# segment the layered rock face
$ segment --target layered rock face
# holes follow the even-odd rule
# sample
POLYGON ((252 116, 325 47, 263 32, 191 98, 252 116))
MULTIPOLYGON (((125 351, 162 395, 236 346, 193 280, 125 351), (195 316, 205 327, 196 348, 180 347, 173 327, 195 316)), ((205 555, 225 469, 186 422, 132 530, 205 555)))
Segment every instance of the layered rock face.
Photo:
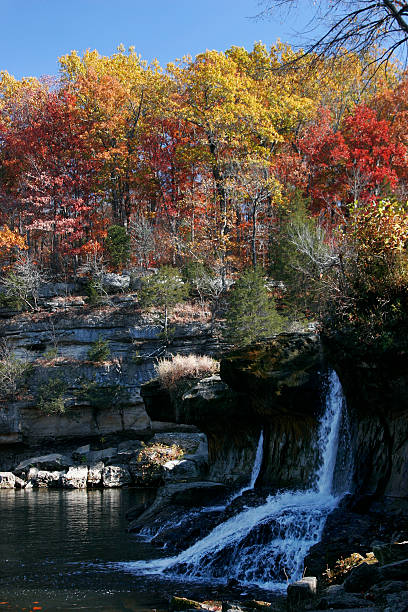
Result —
MULTIPOLYGON (((152 423, 146 412, 140 394, 140 385, 154 377, 155 360, 164 350, 161 325, 153 323, 135 311, 136 296, 114 296, 110 306, 94 310, 84 309, 82 297, 54 298, 63 302, 57 310, 51 308, 35 315, 17 315, 0 320, 0 336, 5 339, 15 356, 32 364, 17 401, 2 403, 0 411, 0 448, 17 443, 38 446, 52 440, 75 439, 126 433, 136 436, 151 434, 166 426, 152 423), (61 380, 65 388, 65 411, 61 414, 45 414, 37 409, 38 389, 50 380, 61 380), (100 389, 119 385, 123 392, 121 406, 109 401, 97 406, 79 396, 85 382, 94 384, 100 389), (109 342, 110 356, 102 363, 93 363, 88 360, 88 352, 99 338, 109 342), (57 357, 47 357, 47 351, 52 350, 56 344, 58 348, 57 357)), ((191 352, 213 354, 219 347, 207 324, 193 323, 175 327, 174 339, 167 353, 187 354, 191 352)), ((159 421, 171 421, 164 413, 159 421)))
POLYGON ((348 407, 350 441, 341 460, 346 463, 354 460, 352 489, 356 494, 355 500, 360 506, 356 509, 364 511, 371 503, 380 501, 405 511, 408 507, 408 351, 394 346, 379 359, 378 355, 354 355, 342 341, 326 338, 322 347, 317 335, 303 334, 283 334, 271 340, 227 353, 221 361, 220 376, 200 381, 175 400, 155 380, 143 386, 141 392, 151 419, 161 418, 164 409, 174 422, 195 425, 207 434, 209 442, 210 477, 232 485, 248 482, 254 461, 260 430, 264 431, 263 462, 257 485, 273 487, 307 488, 317 462, 315 436, 322 405, 322 377, 329 364, 336 369, 342 383, 348 407))
MULTIPOLYGON (((360 497, 366 499, 366 506, 376 500, 385 501, 391 511, 393 507, 408 511, 408 340, 405 332, 401 329, 401 335, 388 347, 370 351, 351 343, 347 335, 339 333, 323 339, 325 352, 338 373, 347 401, 351 423, 351 450, 354 460, 354 489, 360 497)), ((364 510, 362 499, 359 506, 364 510)))

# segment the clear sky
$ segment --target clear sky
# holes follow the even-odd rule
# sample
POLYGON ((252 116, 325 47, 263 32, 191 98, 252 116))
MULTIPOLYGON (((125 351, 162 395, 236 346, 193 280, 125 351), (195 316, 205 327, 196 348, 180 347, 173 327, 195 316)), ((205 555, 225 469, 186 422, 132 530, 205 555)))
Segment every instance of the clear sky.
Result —
POLYGON ((252 47, 253 43, 260 40, 269 46, 278 39, 290 42, 297 41, 296 32, 302 29, 301 19, 307 21, 307 11, 298 11, 266 21, 250 19, 259 12, 258 0, 0 0, 2 31, 0 39, 0 70, 5 70, 19 78, 23 76, 38 76, 58 73, 57 57, 76 49, 80 53, 88 48, 96 49, 102 54, 111 55, 121 42, 127 47, 133 45, 143 58, 149 61, 157 57, 161 65, 187 54, 195 55, 206 49, 223 50, 233 45, 252 47))

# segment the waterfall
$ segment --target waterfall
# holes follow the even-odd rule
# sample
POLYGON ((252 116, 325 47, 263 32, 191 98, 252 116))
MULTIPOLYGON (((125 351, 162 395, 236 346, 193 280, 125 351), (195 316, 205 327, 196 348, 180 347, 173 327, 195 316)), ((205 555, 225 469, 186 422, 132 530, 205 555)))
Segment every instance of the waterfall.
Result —
MULTIPOLYGON (((320 540, 327 515, 338 505, 339 497, 332 493, 332 487, 344 401, 340 382, 335 372, 329 373, 324 413, 319 424, 318 434, 316 443, 320 459, 313 484, 308 491, 285 491, 269 497, 264 504, 254 508, 246 509, 217 526, 213 531, 177 556, 148 562, 135 562, 129 569, 136 572, 149 574, 157 573, 172 577, 194 580, 224 582, 232 577, 244 584, 254 584, 267 589, 285 588, 287 579, 295 580, 301 578, 304 559, 310 548, 320 540)), ((262 456, 263 438, 261 434, 251 480, 253 486, 259 473, 262 456)))
POLYGON ((227 502, 224 506, 216 506, 213 508, 220 508, 224 509, 233 501, 239 497, 246 492, 254 489, 256 481, 259 475, 261 468, 263 456, 263 442, 264 438, 262 429, 260 435, 258 442, 255 459, 251 474, 249 485, 245 486, 231 496, 227 502))
POLYGON ((262 463, 263 455, 263 441, 264 439, 263 434, 263 430, 261 430, 256 453, 255 459, 251 475, 249 486, 243 488, 232 498, 234 499, 238 497, 247 491, 254 489, 256 482, 260 472, 262 463))

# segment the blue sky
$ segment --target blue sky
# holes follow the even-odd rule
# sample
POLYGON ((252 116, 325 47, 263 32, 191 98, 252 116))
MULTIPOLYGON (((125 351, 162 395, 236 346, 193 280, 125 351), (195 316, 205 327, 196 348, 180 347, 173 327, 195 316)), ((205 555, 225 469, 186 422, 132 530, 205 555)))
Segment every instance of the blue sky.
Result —
POLYGON ((88 48, 96 49, 103 54, 111 54, 121 42, 127 47, 133 45, 143 58, 149 61, 157 57, 161 65, 187 54, 195 55, 207 48, 223 50, 233 45, 238 45, 250 48, 258 39, 270 46, 278 38, 290 42, 298 40, 296 34, 308 16, 307 11, 295 12, 266 21, 258 21, 250 18, 259 12, 258 0, 0 0, 2 31, 0 42, 0 70, 6 70, 17 77, 56 74, 58 70, 57 57, 74 49, 81 52, 88 48))

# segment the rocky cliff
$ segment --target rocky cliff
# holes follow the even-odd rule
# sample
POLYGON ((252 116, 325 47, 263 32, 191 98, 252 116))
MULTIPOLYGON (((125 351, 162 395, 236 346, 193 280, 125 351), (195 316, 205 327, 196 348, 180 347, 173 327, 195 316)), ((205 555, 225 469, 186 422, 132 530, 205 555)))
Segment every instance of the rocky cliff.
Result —
POLYGON ((208 436, 210 471, 208 477, 230 484, 245 484, 250 477, 261 429, 264 433, 263 463, 257 484, 273 488, 284 487, 305 488, 309 485, 316 459, 316 449, 313 443, 322 406, 322 385, 324 367, 319 339, 316 334, 283 334, 265 343, 260 343, 245 349, 231 352, 222 358, 220 377, 213 377, 200 381, 175 401, 152 381, 142 387, 142 395, 145 401, 148 414, 155 421, 161 414, 162 405, 166 405, 175 422, 195 425, 208 436))
MULTIPOLYGON (((6 340, 16 357, 29 361, 32 365, 27 377, 25 388, 20 390, 18 401, 3 403, 0 412, 0 443, 22 442, 33 443, 45 438, 83 437, 124 431, 145 432, 151 429, 151 423, 140 395, 140 385, 154 377, 155 358, 164 352, 161 326, 148 320, 135 310, 135 301, 127 299, 104 309, 88 310, 73 306, 54 313, 23 314, 9 319, 2 320, 0 324, 0 336, 6 340), (118 384, 123 388, 125 400, 120 409, 116 406, 103 406, 97 411, 76 395, 84 381, 91 381, 102 388, 118 384), (66 388, 65 399, 66 413, 54 417, 41 414, 37 409, 37 392, 40 386, 50 379, 62 379, 66 388), (91 363, 87 355, 93 344, 100 338, 109 342, 110 356, 102 363, 91 363), (47 357, 47 351, 52 350, 55 344, 58 348, 58 356, 47 357)), ((175 326, 172 344, 166 348, 169 354, 187 354, 191 352, 212 354, 218 350, 218 343, 212 338, 208 324, 193 323, 175 326)))
POLYGON ((309 484, 316 460, 315 436, 318 419, 322 409, 322 383, 328 367, 336 369, 342 382, 347 402, 350 438, 339 459, 339 470, 354 461, 351 487, 356 504, 386 503, 401 510, 408 501, 408 354, 401 346, 389 348, 380 361, 376 355, 362 357, 352 353, 344 342, 326 337, 322 343, 316 334, 282 334, 272 340, 227 353, 221 360, 220 376, 200 381, 175 401, 154 381, 142 386, 142 393, 150 418, 157 419, 163 406, 175 422, 195 425, 207 435, 209 443, 210 477, 224 482, 240 484, 248 481, 253 463, 260 431, 264 431, 263 461, 257 486, 306 488, 309 484))
POLYGON ((347 400, 351 425, 351 450, 354 460, 354 490, 360 497, 359 503, 367 507, 373 502, 382 501, 390 510, 394 506, 400 510, 408 511, 408 336, 402 329, 400 334, 387 343, 380 337, 369 351, 365 346, 356 345, 346 333, 337 333, 323 339, 325 354, 338 372, 347 400))
POLYGON ((202 354, 213 354, 219 351, 219 343, 213 336, 209 324, 190 317, 190 322, 174 325, 172 329, 173 336, 170 344, 165 345, 158 315, 139 312, 136 294, 113 295, 105 306, 91 308, 86 305, 83 297, 54 295, 63 290, 63 285, 48 286, 41 302, 41 311, 33 313, 18 313, 0 310, 0 336, 15 357, 30 364, 13 399, 0 400, 0 470, 10 470, 23 460, 53 453, 71 454, 80 445, 90 444, 94 450, 109 448, 129 439, 149 440, 156 432, 175 431, 198 431, 195 427, 169 423, 172 419, 165 411, 153 422, 147 414, 140 393, 140 386, 154 376, 157 358, 164 355, 197 353, 202 354), (63 409, 52 413, 39 409, 40 391, 56 380, 63 390, 63 409), (108 342, 108 355, 100 362, 90 361, 89 352, 100 338, 108 342))

